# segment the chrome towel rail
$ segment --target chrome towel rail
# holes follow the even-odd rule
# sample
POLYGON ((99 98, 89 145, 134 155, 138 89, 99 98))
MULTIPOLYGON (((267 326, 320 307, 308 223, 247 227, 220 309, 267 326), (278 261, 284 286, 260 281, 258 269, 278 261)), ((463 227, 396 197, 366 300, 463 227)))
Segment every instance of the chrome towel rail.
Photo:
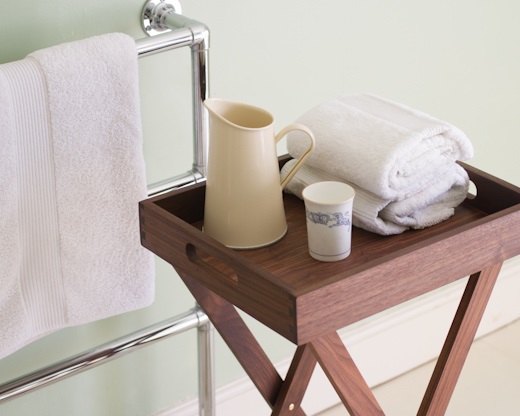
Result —
MULTIPOLYGON (((203 336, 208 330, 209 318, 197 307, 184 314, 158 323, 107 343, 80 354, 68 358, 41 369, 36 372, 18 378, 0 386, 0 403, 7 401, 21 395, 79 373, 105 363, 170 336, 179 334, 194 328, 203 328, 203 336)), ((205 361, 206 349, 211 347, 211 341, 205 340, 199 344, 202 348, 201 359, 205 361)))
POLYGON ((205 24, 186 17, 180 14, 180 6, 176 0, 149 0, 143 9, 142 17, 143 29, 154 37, 144 38, 136 41, 137 50, 140 57, 146 56, 171 49, 187 46, 191 47, 192 83, 193 127, 194 157, 192 170, 180 175, 149 186, 149 195, 153 196, 171 189, 205 180, 207 159, 208 139, 208 117, 203 102, 209 95, 209 30, 205 24))
MULTIPOLYGON (((155 36, 136 40, 137 56, 142 57, 169 50, 189 46, 191 50, 193 104, 193 129, 194 157, 192 170, 185 173, 148 186, 148 195, 152 196, 176 188, 200 182, 205 180, 208 143, 208 119, 203 104, 209 92, 209 69, 208 65, 209 29, 202 23, 182 16, 179 3, 175 0, 148 0, 142 11, 143 27, 147 33, 155 36)), ((14 398, 107 362, 145 346, 165 338, 194 328, 198 328, 199 362, 199 416, 211 416, 215 414, 213 347, 213 328, 204 312, 198 306, 183 315, 161 322, 33 372, 4 384, 0 386, 0 404, 14 398)))

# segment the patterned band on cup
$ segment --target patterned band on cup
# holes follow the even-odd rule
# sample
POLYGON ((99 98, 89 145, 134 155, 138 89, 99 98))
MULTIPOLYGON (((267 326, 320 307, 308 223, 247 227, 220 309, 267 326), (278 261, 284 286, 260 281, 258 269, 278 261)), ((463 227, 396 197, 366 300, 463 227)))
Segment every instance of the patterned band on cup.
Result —
POLYGON ((325 225, 331 228, 339 226, 350 226, 351 224, 349 211, 343 212, 345 213, 339 212, 331 213, 313 212, 307 209, 306 210, 306 215, 307 219, 313 223, 318 224, 325 225))

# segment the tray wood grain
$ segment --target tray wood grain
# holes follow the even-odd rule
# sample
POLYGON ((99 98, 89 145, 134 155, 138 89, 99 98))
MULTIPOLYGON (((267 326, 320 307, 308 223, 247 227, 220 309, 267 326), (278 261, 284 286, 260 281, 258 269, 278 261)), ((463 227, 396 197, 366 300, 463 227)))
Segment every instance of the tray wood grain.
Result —
POLYGON ((168 262, 179 271, 188 275, 297 345, 302 345, 326 334, 503 261, 520 253, 520 189, 473 167, 463 164, 477 188, 477 196, 469 198, 457 208, 454 216, 440 224, 423 230, 409 231, 397 236, 380 236, 354 227, 351 255, 343 261, 330 263, 316 261, 308 255, 303 201, 293 196, 283 195, 288 225, 288 233, 279 243, 262 249, 238 251, 229 249, 202 232, 205 189, 204 182, 140 202, 141 239, 143 245, 168 262))

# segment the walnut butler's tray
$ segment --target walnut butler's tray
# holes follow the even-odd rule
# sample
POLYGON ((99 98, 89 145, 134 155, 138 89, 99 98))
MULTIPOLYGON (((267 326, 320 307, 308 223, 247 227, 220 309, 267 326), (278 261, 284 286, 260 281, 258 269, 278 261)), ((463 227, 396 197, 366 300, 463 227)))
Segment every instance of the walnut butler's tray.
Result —
POLYGON ((284 196, 288 233, 281 241, 269 247, 253 250, 235 251, 227 248, 202 232, 205 184, 192 185, 140 202, 141 243, 174 267, 215 325, 273 409, 273 414, 304 414, 298 406, 306 386, 294 387, 310 377, 308 369, 318 360, 351 414, 383 414, 355 367, 343 346, 338 346, 336 330, 464 277, 471 276, 440 358, 419 414, 443 415, 503 261, 520 253, 520 189, 463 163, 477 189, 477 195, 465 200, 450 219, 427 229, 407 232, 396 236, 381 236, 353 227, 351 255, 346 260, 330 263, 316 261, 308 255, 304 202, 291 195, 284 196), (244 332, 241 341, 236 340, 224 320, 238 320, 236 316, 229 317, 231 304, 236 306, 299 346, 293 362, 295 374, 289 373, 284 384, 281 380, 269 387, 270 382, 255 379, 257 370, 248 367, 248 354, 235 344, 240 343, 254 355, 258 347, 251 334, 244 332), (452 365, 455 361, 455 371, 448 378, 446 368, 452 365), (348 377, 336 374, 333 367, 342 368, 348 377), (298 384, 288 379, 296 375, 301 378, 298 384))

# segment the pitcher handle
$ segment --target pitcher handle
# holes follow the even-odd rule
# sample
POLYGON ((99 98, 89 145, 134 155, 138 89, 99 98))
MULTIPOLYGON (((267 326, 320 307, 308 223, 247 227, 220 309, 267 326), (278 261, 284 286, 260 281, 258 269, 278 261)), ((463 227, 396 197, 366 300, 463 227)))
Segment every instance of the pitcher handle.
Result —
POLYGON ((309 147, 304 154, 300 157, 296 163, 281 183, 281 189, 283 190, 287 184, 293 177, 314 148, 315 146, 315 139, 313 134, 310 129, 305 126, 301 124, 294 123, 287 126, 280 131, 275 137, 275 141, 277 142, 292 130, 298 130, 302 131, 308 135, 310 139, 311 143, 309 147))

